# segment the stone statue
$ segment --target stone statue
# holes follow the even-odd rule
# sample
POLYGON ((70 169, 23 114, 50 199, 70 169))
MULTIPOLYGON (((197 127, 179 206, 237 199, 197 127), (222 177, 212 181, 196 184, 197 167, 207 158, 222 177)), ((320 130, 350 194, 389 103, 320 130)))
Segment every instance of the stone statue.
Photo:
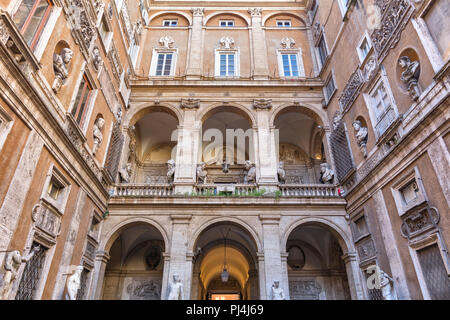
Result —
POLYGON ((77 267, 73 274, 68 278, 67 285, 67 291, 66 300, 76 300, 78 290, 79 290, 81 282, 81 274, 83 270, 83 266, 77 266, 77 267))
POLYGON ((245 170, 247 170, 247 173, 245 177, 244 178, 244 183, 250 184, 251 183, 255 183, 256 177, 256 170, 255 166, 250 160, 246 160, 245 163, 245 170))
POLYGON ((93 49, 92 54, 93 52, 93 64, 95 71, 98 71, 101 66, 103 62, 100 55, 100 51, 98 47, 96 45, 93 49))
POLYGON ((278 179, 280 183, 285 183, 286 179, 286 173, 284 169, 284 162, 282 161, 280 161, 278 165, 277 171, 278 179))
POLYGON ((118 108, 116 114, 116 119, 118 124, 120 125, 122 121, 122 110, 121 106, 118 106, 118 108))
POLYGON ((337 130, 339 126, 342 119, 341 114, 338 112, 337 111, 333 118, 333 130, 337 130))
POLYGON ((104 123, 105 125, 105 121, 103 118, 99 117, 95 122, 93 128, 93 136, 94 140, 93 151, 93 155, 95 155, 99 148, 102 143, 103 139, 103 132, 102 134, 104 123))
POLYGON ((183 286, 178 274, 174 274, 173 277, 173 281, 169 283, 168 300, 182 300, 183 296, 183 286))
POLYGON ((205 170, 206 164, 205 162, 201 162, 201 163, 197 165, 196 173, 197 179, 197 184, 201 183, 205 184, 206 183, 207 173, 206 168, 205 170))
POLYGON ((355 136, 358 144, 360 148, 363 153, 364 157, 367 157, 367 150, 366 146, 368 138, 368 129, 365 127, 363 127, 360 120, 355 120, 352 125, 355 131, 355 136))
POLYGON ((172 159, 171 159, 167 161, 168 168, 167 175, 168 183, 171 184, 174 182, 175 167, 176 165, 174 160, 172 159))
POLYGON ((59 54, 54 54, 53 59, 53 66, 55 74, 55 79, 52 88, 57 94, 63 84, 69 75, 68 69, 68 65, 73 57, 73 51, 68 48, 63 48, 59 54))
POLYGON ((411 97, 416 102, 421 93, 418 85, 418 81, 420 74, 420 65, 419 61, 411 61, 410 58, 406 56, 399 57, 398 63, 403 70, 400 78, 403 82, 407 84, 409 93, 411 97))
POLYGON ((136 24, 136 33, 139 35, 141 35, 142 31, 142 22, 140 21, 139 20, 136 24))
POLYGON ((120 171, 119 169, 119 182, 122 183, 129 183, 130 181, 131 176, 132 172, 131 163, 126 164, 120 171))
POLYGON ((384 272, 385 271, 380 270, 379 273, 381 290, 382 290, 383 299, 386 300, 397 300, 395 296, 395 294, 393 286, 393 279, 384 272))
POLYGON ((282 288, 279 287, 279 281, 275 280, 271 288, 271 299, 274 300, 285 300, 284 292, 282 288))
POLYGON ((13 285, 17 275, 18 270, 21 264, 26 262, 30 260, 34 255, 34 254, 40 250, 40 246, 38 245, 34 247, 26 257, 22 257, 19 251, 15 250, 8 253, 6 259, 4 267, 5 271, 2 281, 2 285, 0 291, 0 300, 7 300, 10 294, 13 285))
POLYGON ((321 173, 320 182, 324 184, 330 183, 331 184, 333 183, 334 173, 334 172, 329 166, 327 163, 323 163, 320 165, 321 169, 321 173))

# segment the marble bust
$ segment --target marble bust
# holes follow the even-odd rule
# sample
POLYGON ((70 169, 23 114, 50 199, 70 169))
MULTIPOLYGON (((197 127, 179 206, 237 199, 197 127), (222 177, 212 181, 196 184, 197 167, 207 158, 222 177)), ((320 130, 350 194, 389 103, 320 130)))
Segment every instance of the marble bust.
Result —
POLYGON ((174 160, 172 159, 171 159, 167 161, 168 168, 167 175, 168 183, 170 184, 174 182, 175 167, 176 165, 174 160))
POLYGON ((355 120, 352 125, 355 131, 355 135, 358 145, 363 153, 364 157, 367 157, 367 150, 366 146, 368 138, 368 129, 365 127, 363 127, 360 120, 355 120))
POLYGON ((244 183, 255 183, 256 174, 256 170, 255 166, 250 160, 246 160, 245 163, 245 170, 247 170, 247 173, 244 178, 244 183))
POLYGON ((320 182, 324 184, 330 183, 331 184, 333 183, 334 173, 334 172, 329 166, 327 163, 323 163, 320 165, 321 169, 321 173, 320 182))
POLYGON ((206 163, 204 162, 202 162, 197 165, 196 173, 197 177, 197 183, 206 183, 207 174, 206 167, 206 163))
POLYGON ((131 168, 131 163, 126 164, 120 171, 119 169, 119 177, 120 183, 129 183, 130 181, 132 171, 131 168))
POLYGON ((399 57, 398 63, 403 70, 401 75, 400 80, 407 84, 407 88, 409 93, 411 97, 414 101, 418 100, 421 93, 418 85, 418 81, 420 74, 420 63, 417 61, 411 61, 409 57, 405 56, 399 57))
POLYGON ((179 278, 178 274, 174 274, 173 277, 173 281, 169 282, 168 300, 182 300, 183 294, 183 286, 180 278, 179 278))
POLYGON ((285 183, 286 179, 286 173, 284 169, 284 162, 282 161, 280 161, 278 165, 277 171, 278 179, 280 183, 285 183))
POLYGON ((68 278, 67 287, 67 291, 66 300, 76 300, 77 294, 80 287, 81 281, 81 274, 83 270, 83 266, 78 266, 75 270, 73 274, 68 278))
POLYGON ((272 300, 285 300, 284 292, 282 288, 279 287, 279 281, 275 280, 271 288, 271 296, 272 300))
POLYGON ((102 133, 105 122, 105 120, 101 117, 99 117, 95 122, 93 128, 93 137, 94 141, 93 148, 93 154, 94 156, 97 152, 99 148, 102 143, 103 139, 103 133, 102 133))
POLYGON ((72 59, 73 55, 73 51, 69 48, 63 48, 59 54, 54 54, 53 59, 53 66, 55 75, 55 79, 52 88, 55 93, 58 93, 65 80, 66 80, 69 74, 68 65, 72 59))

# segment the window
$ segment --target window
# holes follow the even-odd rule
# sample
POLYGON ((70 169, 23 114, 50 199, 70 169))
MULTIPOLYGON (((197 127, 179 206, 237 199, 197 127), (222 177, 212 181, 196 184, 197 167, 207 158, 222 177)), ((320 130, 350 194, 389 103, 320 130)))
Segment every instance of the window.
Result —
POLYGON ((234 20, 220 20, 219 25, 222 27, 233 27, 234 25, 234 20))
POLYGON ((321 69, 325 63, 326 59, 327 59, 328 53, 324 37, 322 36, 318 44, 317 50, 318 52, 320 63, 321 69))
POLYGON ((54 178, 52 178, 49 184, 47 192, 49 196, 55 200, 57 200, 59 195, 61 194, 61 192, 64 188, 65 187, 54 178))
POLYGON ((336 89, 333 74, 331 74, 327 81, 325 85, 325 92, 326 102, 328 105, 328 103, 331 99, 336 89))
POLYGON ((367 35, 365 35, 359 45, 357 49, 358 55, 361 63, 362 62, 363 62, 367 56, 371 48, 371 44, 367 35))
POLYGON ((439 245, 436 243, 416 251, 417 255, 428 292, 431 300, 450 300, 450 281, 446 267, 444 263, 439 245))
POLYGON ((299 75, 298 63, 296 54, 282 54, 283 71, 283 75, 286 77, 298 77, 299 75))
POLYGON ((157 77, 162 75, 167 76, 171 75, 171 68, 173 60, 173 53, 159 53, 158 56, 157 62, 156 73, 157 77))
POLYGON ((74 105, 72 111, 72 115, 80 127, 84 120, 86 112, 87 106, 92 89, 92 87, 89 82, 86 75, 84 74, 81 81, 77 94, 74 105))
POLYGON ((291 21, 289 20, 277 20, 276 23, 277 23, 277 27, 291 27, 291 21))
POLYGON ((418 198, 420 192, 417 183, 414 178, 414 180, 410 182, 404 187, 400 190, 401 195, 404 203, 406 205, 418 198))
POLYGON ((163 26, 166 27, 172 27, 177 26, 178 22, 179 21, 175 19, 173 20, 163 20, 163 26))
POLYGON ((220 76, 235 76, 235 54, 233 53, 221 53, 220 56, 220 76))
POLYGON ((378 121, 379 121, 384 114, 386 110, 388 110, 391 106, 391 102, 384 85, 383 81, 382 80, 371 94, 372 108, 378 121))
POLYGON ((34 48, 37 42, 48 19, 50 12, 52 8, 52 3, 48 0, 23 0, 15 14, 13 19, 23 36, 25 40, 31 48, 34 48))

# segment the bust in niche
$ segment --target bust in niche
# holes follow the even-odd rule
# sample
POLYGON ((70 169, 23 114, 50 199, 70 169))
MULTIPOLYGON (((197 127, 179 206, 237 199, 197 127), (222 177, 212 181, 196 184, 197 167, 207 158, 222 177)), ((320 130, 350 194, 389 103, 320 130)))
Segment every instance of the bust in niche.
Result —
POLYGON ((321 171, 320 182, 323 184, 332 184, 334 179, 334 172, 327 163, 323 163, 319 166, 321 167, 321 171))
POLYGON ((415 101, 417 101, 421 93, 419 88, 418 81, 420 74, 420 65, 419 61, 411 61, 408 56, 403 56, 399 58, 398 63, 403 71, 401 74, 400 80, 404 82, 407 85, 407 89, 409 93, 411 98, 415 101))
POLYGON ((355 135, 357 142, 357 143, 361 150, 365 158, 366 156, 367 158, 367 146, 366 148, 368 137, 368 129, 365 127, 363 127, 360 120, 355 120, 352 125, 355 131, 355 135))
POLYGON ((93 154, 94 156, 97 152, 99 148, 102 143, 103 139, 103 129, 105 122, 105 120, 101 117, 99 117, 95 122, 93 128, 93 137, 94 141, 93 150, 93 154))
POLYGON ((69 48, 62 48, 60 54, 54 54, 53 59, 53 66, 55 74, 55 79, 52 88, 55 93, 58 93, 65 81, 69 75, 68 66, 73 57, 73 51, 69 48))

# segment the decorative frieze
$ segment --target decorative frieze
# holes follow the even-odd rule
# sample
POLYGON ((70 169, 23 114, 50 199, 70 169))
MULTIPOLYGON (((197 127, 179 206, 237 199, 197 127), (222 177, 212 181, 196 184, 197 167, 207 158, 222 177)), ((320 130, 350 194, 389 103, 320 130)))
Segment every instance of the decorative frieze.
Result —
POLYGON ((268 110, 272 108, 272 99, 254 99, 252 104, 255 109, 266 110, 268 110))
POLYGON ((428 205, 428 203, 425 203, 413 209, 402 217, 403 222, 401 226, 401 232, 404 237, 410 240, 428 231, 434 231, 438 230, 437 225, 440 219, 439 213, 437 209, 428 205))
POLYGON ((121 73, 122 75, 123 70, 122 66, 120 62, 120 57, 118 52, 114 44, 113 40, 108 54, 108 57, 112 66, 112 70, 113 74, 117 81, 120 81, 121 73))
POLYGON ((369 237, 361 241, 356 244, 357 251, 361 262, 364 262, 375 257, 376 255, 376 250, 375 245, 372 238, 370 237, 369 237))
POLYGON ((290 280, 289 282, 290 300, 319 300, 319 295, 322 291, 322 287, 314 280, 290 280))
POLYGON ((33 207, 32 214, 32 219, 35 223, 35 227, 45 232, 55 239, 59 234, 61 230, 61 221, 60 216, 57 212, 57 210, 52 208, 52 207, 44 201, 38 204, 33 207))
POLYGON ((248 11, 251 15, 252 17, 255 16, 260 17, 262 13, 263 9, 261 8, 249 8, 248 11))
POLYGON ((204 15, 204 8, 192 8, 191 11, 192 12, 194 17, 196 17, 194 16, 200 17, 204 15))
POLYGON ((200 100, 198 99, 189 98, 187 99, 181 99, 181 103, 180 106, 181 108, 192 109, 198 109, 200 106, 200 100))
POLYGON ((281 47, 284 49, 290 49, 294 48, 295 44, 296 44, 294 39, 289 37, 286 37, 281 40, 281 47))
POLYGON ((161 300, 161 281, 159 278, 155 279, 147 279, 133 278, 130 284, 126 288, 127 294, 128 292, 130 300, 161 300))
POLYGON ((351 76, 348 81, 339 99, 340 104, 342 112, 345 112, 356 99, 362 86, 365 81, 361 72, 358 67, 351 76))

